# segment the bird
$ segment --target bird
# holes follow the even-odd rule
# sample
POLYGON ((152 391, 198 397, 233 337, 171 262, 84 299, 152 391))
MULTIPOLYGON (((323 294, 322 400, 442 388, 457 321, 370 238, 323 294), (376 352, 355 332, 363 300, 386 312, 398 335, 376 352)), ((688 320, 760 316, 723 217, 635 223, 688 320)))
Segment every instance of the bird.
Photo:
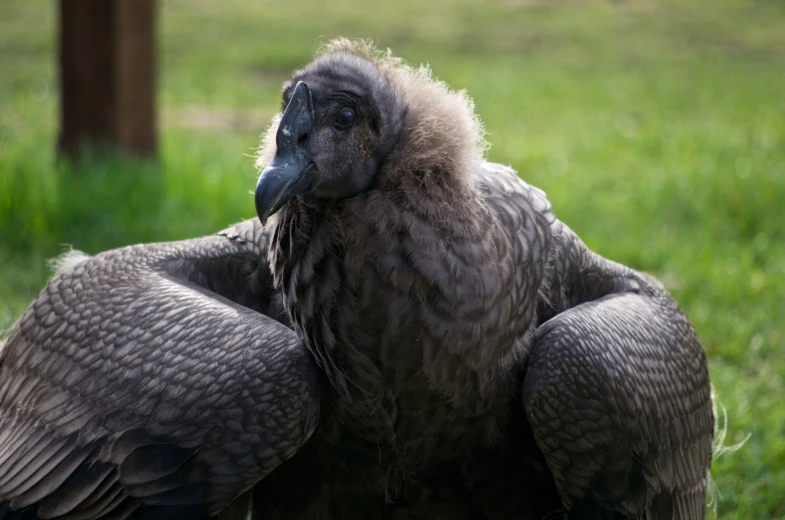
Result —
POLYGON ((255 161, 260 172, 254 196, 257 217, 208 238, 127 247, 90 257, 70 256, 11 332, 0 356, 0 511, 8 518, 191 518, 220 514, 261 519, 648 519, 703 519, 715 426, 706 356, 693 325, 665 288, 652 277, 593 253, 555 214, 544 192, 524 182, 512 168, 487 161, 485 133, 469 96, 436 79, 428 66, 413 66, 368 41, 339 38, 329 42, 284 84, 281 109, 265 134, 255 161))

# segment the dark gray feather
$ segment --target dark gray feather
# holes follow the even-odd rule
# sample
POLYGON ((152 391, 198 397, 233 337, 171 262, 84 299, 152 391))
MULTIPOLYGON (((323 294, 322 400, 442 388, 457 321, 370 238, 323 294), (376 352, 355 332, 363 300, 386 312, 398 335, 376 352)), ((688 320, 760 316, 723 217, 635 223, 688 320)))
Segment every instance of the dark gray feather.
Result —
POLYGON ((272 290, 265 259, 267 237, 258 222, 245 222, 216 236, 180 242, 132 246, 100 254, 76 264, 52 280, 13 329, 3 350, 0 380, 0 459, 6 471, 0 473, 0 502, 8 501, 14 509, 38 503, 41 516, 92 518, 116 513, 120 518, 141 504, 202 504, 214 513, 289 457, 312 434, 319 413, 315 371, 310 356, 291 329, 272 290), (120 474, 106 469, 115 466, 120 474))
POLYGON ((524 399, 527 414, 565 502, 568 506, 588 496, 609 508, 633 517, 660 518, 703 518, 705 494, 710 463, 713 422, 705 356, 694 332, 681 312, 663 290, 639 275, 628 274, 637 278, 639 291, 614 294, 576 306, 550 319, 538 328, 525 379, 524 399))

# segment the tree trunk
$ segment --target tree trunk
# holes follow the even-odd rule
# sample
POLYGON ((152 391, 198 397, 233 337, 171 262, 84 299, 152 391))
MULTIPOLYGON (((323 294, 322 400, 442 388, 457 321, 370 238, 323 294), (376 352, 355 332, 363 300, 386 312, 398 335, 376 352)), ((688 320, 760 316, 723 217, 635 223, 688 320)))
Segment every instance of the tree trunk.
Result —
POLYGON ((109 146, 118 147, 138 156, 154 156, 157 146, 155 103, 156 55, 156 0, 60 0, 60 98, 61 120, 58 150, 67 155, 74 155, 85 146, 109 146))

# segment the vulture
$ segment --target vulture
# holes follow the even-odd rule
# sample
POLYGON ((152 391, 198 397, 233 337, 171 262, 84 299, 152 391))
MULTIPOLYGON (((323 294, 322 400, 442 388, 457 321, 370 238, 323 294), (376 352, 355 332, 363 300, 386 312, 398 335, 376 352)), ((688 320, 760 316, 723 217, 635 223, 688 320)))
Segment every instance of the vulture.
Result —
POLYGON ((209 517, 300 520, 309 519, 703 519, 714 428, 706 355, 693 327, 671 296, 655 279, 593 253, 554 213, 545 193, 521 180, 511 168, 485 161, 485 135, 470 98, 434 78, 427 66, 414 67, 364 41, 341 39, 330 42, 284 85, 282 110, 263 139, 256 162, 261 172, 255 191, 256 218, 214 235, 176 242, 135 245, 92 256, 71 254, 12 330, 0 355, 0 519, 189 519, 209 517))

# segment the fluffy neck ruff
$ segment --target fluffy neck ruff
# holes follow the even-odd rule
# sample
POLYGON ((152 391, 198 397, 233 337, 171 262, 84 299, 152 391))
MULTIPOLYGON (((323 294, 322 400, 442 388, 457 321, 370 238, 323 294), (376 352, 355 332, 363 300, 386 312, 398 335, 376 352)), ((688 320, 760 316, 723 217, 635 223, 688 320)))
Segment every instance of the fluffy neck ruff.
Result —
MULTIPOLYGON (((390 85, 404 121, 396 147, 388 156, 379 174, 378 182, 400 184, 400 189, 412 189, 411 183, 439 184, 448 190, 466 195, 474 192, 470 177, 471 172, 483 161, 488 145, 484 138, 484 129, 474 110, 474 103, 465 91, 454 91, 445 83, 434 78, 428 66, 412 67, 390 53, 377 50, 370 41, 339 38, 328 43, 318 52, 314 62, 343 57, 368 62, 377 70, 381 79, 390 85)), ((281 118, 280 112, 274 117, 257 153, 255 164, 260 171, 268 165, 276 151, 275 135, 281 118)), ((297 78, 310 68, 312 64, 292 75, 297 78)), ((426 185, 417 189, 427 189, 426 185)))

